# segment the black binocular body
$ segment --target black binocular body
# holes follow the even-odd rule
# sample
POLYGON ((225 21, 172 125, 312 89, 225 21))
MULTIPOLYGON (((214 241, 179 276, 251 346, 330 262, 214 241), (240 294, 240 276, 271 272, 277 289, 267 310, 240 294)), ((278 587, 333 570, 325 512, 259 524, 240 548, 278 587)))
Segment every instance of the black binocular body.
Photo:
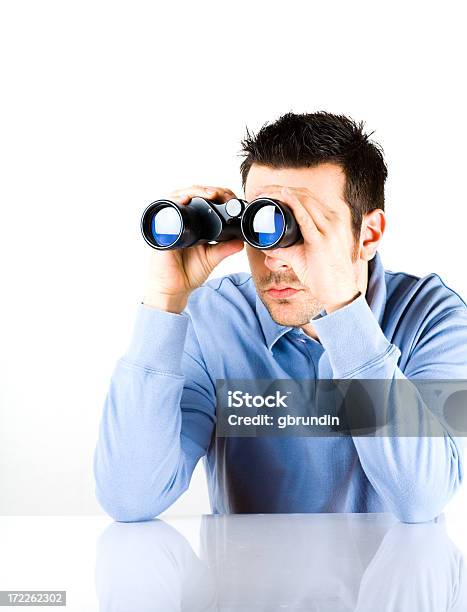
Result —
POLYGON ((265 197, 258 198, 249 203, 239 198, 232 198, 225 203, 201 197, 193 197, 188 204, 182 205, 167 199, 156 200, 145 209, 141 221, 141 231, 146 242, 152 247, 159 250, 165 250, 185 248, 198 244, 214 242, 221 242, 237 238, 246 242, 258 250, 287 247, 297 243, 302 240, 299 228, 290 208, 279 200, 265 197))

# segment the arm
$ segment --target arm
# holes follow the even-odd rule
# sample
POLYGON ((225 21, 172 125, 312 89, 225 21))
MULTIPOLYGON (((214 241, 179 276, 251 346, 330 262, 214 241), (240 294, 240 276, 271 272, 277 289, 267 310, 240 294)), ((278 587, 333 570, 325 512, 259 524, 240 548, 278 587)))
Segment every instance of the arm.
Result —
POLYGON ((151 519, 169 507, 188 487, 194 467, 209 445, 214 423, 215 403, 212 383, 205 369, 188 313, 177 314, 160 310, 140 304, 133 334, 127 353, 117 362, 106 398, 94 458, 94 468, 97 498, 104 510, 117 521, 138 521, 151 519))
MULTIPOLYGON (((187 489, 195 466, 201 456, 205 454, 211 438, 215 419, 215 401, 214 386, 206 370, 187 307, 190 294, 203 284, 220 261, 243 248, 242 240, 231 240, 215 244, 196 244, 188 249, 149 250, 150 254, 145 298, 139 308, 132 340, 127 352, 116 364, 105 403, 94 460, 97 499, 108 514, 119 521, 135 521, 151 519, 167 508, 187 489)), ((172 193, 169 197, 180 205, 188 205, 192 198, 199 195, 225 202, 236 195, 224 188, 195 185, 172 193)))
POLYGON ((398 401, 397 393, 384 393, 397 385, 380 385, 382 397, 373 397, 373 406, 384 411, 392 424, 403 423, 407 418, 407 410, 411 410, 410 421, 417 423, 420 436, 405 437, 398 435, 352 436, 363 469, 372 485, 391 511, 403 522, 424 522, 437 516, 460 485, 463 474, 461 442, 445 431, 444 435, 430 436, 429 432, 441 428, 436 416, 436 405, 428 407, 410 379, 467 379, 467 309, 461 307, 445 312, 429 325, 418 340, 403 374, 397 364, 401 353, 398 347, 387 341, 363 294, 348 305, 311 321, 328 353, 334 377, 338 379, 373 379, 406 380, 404 391, 410 389, 410 397, 404 396, 404 402, 398 401))

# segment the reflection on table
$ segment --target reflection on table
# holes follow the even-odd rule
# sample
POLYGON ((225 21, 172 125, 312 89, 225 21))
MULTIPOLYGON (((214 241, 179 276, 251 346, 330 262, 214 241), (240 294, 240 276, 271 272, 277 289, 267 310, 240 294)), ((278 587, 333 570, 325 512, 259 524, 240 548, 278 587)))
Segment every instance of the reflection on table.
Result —
POLYGON ((447 536, 443 516, 424 524, 403 524, 388 514, 294 514, 290 515, 203 515, 201 523, 201 553, 199 558, 183 536, 161 519, 140 523, 113 523, 101 535, 97 546, 96 584, 101 612, 198 611, 265 611, 285 610, 375 612, 459 612, 467 610, 466 571, 462 555, 447 536))

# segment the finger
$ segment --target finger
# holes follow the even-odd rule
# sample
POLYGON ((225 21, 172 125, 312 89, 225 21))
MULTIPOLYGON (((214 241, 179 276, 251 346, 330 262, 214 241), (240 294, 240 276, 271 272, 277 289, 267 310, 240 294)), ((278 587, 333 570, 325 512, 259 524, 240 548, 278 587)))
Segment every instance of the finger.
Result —
POLYGON ((171 193, 171 197, 184 202, 193 197, 199 196, 209 199, 214 199, 216 198, 222 202, 225 202, 237 196, 229 189, 221 187, 196 185, 191 186, 183 189, 175 190, 171 193))
POLYGON ((233 191, 227 188, 212 186, 207 186, 206 188, 211 191, 223 202, 225 202, 233 198, 237 197, 233 191))
POLYGON ((310 203, 306 206, 296 195, 296 200, 299 204, 313 220, 314 224, 321 234, 327 234, 331 231, 331 227, 334 221, 334 218, 329 210, 325 208, 323 204, 317 198, 308 198, 304 195, 305 201, 310 203))
POLYGON ((302 234, 305 241, 310 241, 322 235, 322 232, 309 212, 300 201, 298 197, 285 187, 281 188, 281 200, 290 207, 299 226, 302 234))
POLYGON ((194 185, 181 189, 175 190, 170 193, 169 198, 174 200, 180 203, 186 203, 192 198, 197 196, 209 198, 213 197, 213 190, 201 185, 194 185))

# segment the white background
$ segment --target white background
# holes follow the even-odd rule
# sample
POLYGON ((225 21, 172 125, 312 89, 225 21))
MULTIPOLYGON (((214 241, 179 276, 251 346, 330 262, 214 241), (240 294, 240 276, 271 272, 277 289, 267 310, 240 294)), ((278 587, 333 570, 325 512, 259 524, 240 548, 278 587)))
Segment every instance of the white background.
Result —
MULTIPOLYGON (((0 514, 99 514, 93 491, 92 458, 105 394, 115 362, 126 348, 142 293, 148 249, 139 233, 139 219, 144 206, 175 188, 197 183, 226 185, 241 195, 238 151, 247 126, 255 131, 284 112, 326 110, 364 120, 384 148, 389 169, 387 192, 387 229, 380 252, 385 269, 421 275, 435 272, 465 299, 466 154, 465 34, 460 2, 439 3, 314 2, 173 2, 25 1, 3 2, 0 11, 1 102, 0 164, 1 232, 0 371, 0 514)), ((189 490, 168 512, 185 514, 210 511, 200 463, 189 490)), ((243 255, 231 257, 214 275, 248 268, 243 255)), ((447 508, 451 512, 467 510, 466 486, 447 508)))

